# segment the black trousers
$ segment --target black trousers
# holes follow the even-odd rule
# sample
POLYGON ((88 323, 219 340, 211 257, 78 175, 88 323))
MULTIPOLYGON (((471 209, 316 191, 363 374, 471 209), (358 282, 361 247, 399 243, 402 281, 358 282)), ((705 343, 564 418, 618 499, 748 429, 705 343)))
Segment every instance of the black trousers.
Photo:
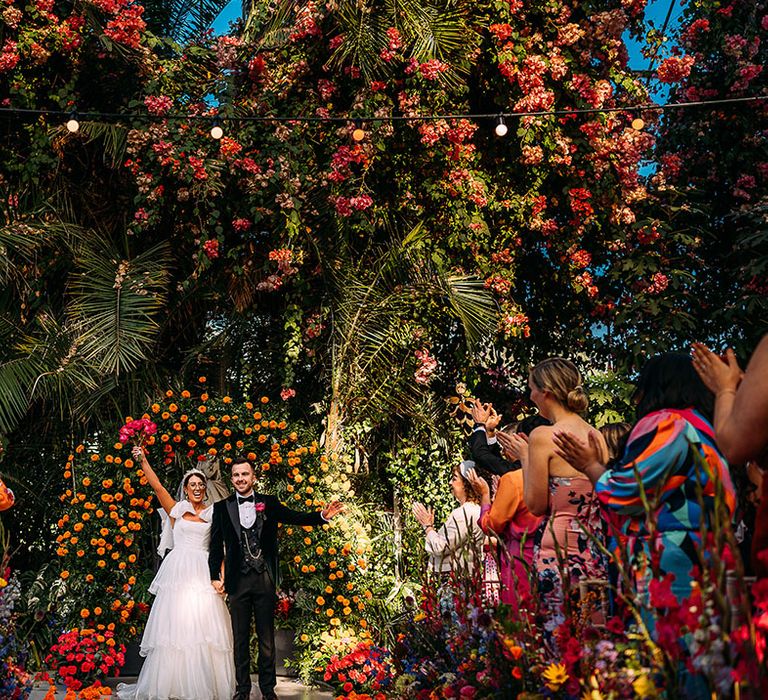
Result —
POLYGON ((251 689, 250 668, 250 632, 252 615, 255 619, 255 626, 258 639, 258 654, 257 665, 259 688, 264 695, 274 692, 276 684, 276 667, 274 633, 274 612, 276 601, 276 592, 274 583, 267 569, 259 574, 250 568, 247 573, 241 573, 235 591, 230 594, 230 611, 234 641, 234 654, 236 681, 236 693, 248 695, 251 689))

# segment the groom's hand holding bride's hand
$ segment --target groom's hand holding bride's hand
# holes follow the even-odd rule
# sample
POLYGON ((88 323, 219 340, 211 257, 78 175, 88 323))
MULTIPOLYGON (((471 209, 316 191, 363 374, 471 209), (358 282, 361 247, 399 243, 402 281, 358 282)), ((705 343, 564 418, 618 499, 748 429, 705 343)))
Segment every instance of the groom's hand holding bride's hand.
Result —
POLYGON ((223 582, 219 579, 211 580, 211 584, 216 591, 220 595, 224 595, 225 591, 223 582))
POLYGON ((321 511, 321 515, 325 521, 330 520, 344 511, 345 507, 344 504, 338 501, 333 501, 323 510, 321 511))

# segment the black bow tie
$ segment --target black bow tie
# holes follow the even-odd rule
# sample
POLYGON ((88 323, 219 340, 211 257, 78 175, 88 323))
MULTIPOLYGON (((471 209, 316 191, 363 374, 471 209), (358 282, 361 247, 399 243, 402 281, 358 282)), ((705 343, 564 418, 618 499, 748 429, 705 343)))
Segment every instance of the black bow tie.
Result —
POLYGON ((237 500, 239 505, 243 503, 250 502, 252 503, 255 502, 255 497, 253 494, 247 497, 242 497, 238 495, 237 500))

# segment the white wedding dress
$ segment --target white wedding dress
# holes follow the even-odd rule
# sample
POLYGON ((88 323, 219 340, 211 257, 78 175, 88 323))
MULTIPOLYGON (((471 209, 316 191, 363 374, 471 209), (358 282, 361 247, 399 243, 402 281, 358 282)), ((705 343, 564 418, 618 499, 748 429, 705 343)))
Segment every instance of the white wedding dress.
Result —
POLYGON ((235 686, 232 627, 226 604, 211 586, 208 561, 212 512, 212 505, 198 515, 204 522, 183 519, 185 513, 195 514, 189 501, 179 501, 169 515, 176 520, 172 528, 166 515, 161 543, 162 552, 173 543, 148 591, 156 596, 150 611, 140 647, 140 655, 146 657, 136 685, 117 685, 117 697, 121 700, 231 700, 235 686))

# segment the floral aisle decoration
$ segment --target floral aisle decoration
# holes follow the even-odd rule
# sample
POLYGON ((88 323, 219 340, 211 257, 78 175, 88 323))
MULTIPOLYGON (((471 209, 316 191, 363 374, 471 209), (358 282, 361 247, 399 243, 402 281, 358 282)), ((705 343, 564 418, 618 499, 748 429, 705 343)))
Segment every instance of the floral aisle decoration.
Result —
POLYGON ((431 700, 444 697, 544 699, 557 697, 563 700, 596 699, 686 697, 694 686, 712 697, 763 698, 767 687, 764 626, 768 607, 765 582, 758 582, 750 592, 737 551, 724 495, 719 488, 710 522, 702 527, 702 556, 695 568, 690 597, 679 602, 672 593, 673 575, 660 573, 661 549, 650 551, 641 594, 635 591, 639 562, 630 563, 619 549, 614 556, 619 584, 613 589, 605 580, 565 592, 572 605, 567 619, 554 632, 554 643, 544 644, 536 595, 525 606, 489 608, 480 595, 481 582, 466 575, 454 575, 440 586, 427 579, 417 604, 407 615, 392 651, 391 697, 431 700))
MULTIPOLYGON (((0 519, 0 698, 11 700, 25 700, 32 690, 33 676, 26 669, 26 663, 29 656, 29 649, 26 643, 18 637, 16 607, 22 594, 18 579, 12 572, 10 565, 10 539, 0 519)), ((0 488, 4 488, 1 480, 0 488)))
POLYGON ((125 646, 116 642, 113 630, 97 630, 89 628, 75 628, 61 633, 46 658, 46 662, 55 672, 67 688, 76 691, 82 690, 87 685, 94 685, 111 675, 115 675, 124 664, 125 646))
POLYGON ((388 650, 374 645, 371 640, 358 643, 350 652, 343 656, 332 656, 323 674, 323 680, 333 685, 339 692, 344 693, 339 697, 361 697, 367 695, 377 700, 386 698, 386 692, 392 680, 393 672, 391 665, 391 654, 388 650))

